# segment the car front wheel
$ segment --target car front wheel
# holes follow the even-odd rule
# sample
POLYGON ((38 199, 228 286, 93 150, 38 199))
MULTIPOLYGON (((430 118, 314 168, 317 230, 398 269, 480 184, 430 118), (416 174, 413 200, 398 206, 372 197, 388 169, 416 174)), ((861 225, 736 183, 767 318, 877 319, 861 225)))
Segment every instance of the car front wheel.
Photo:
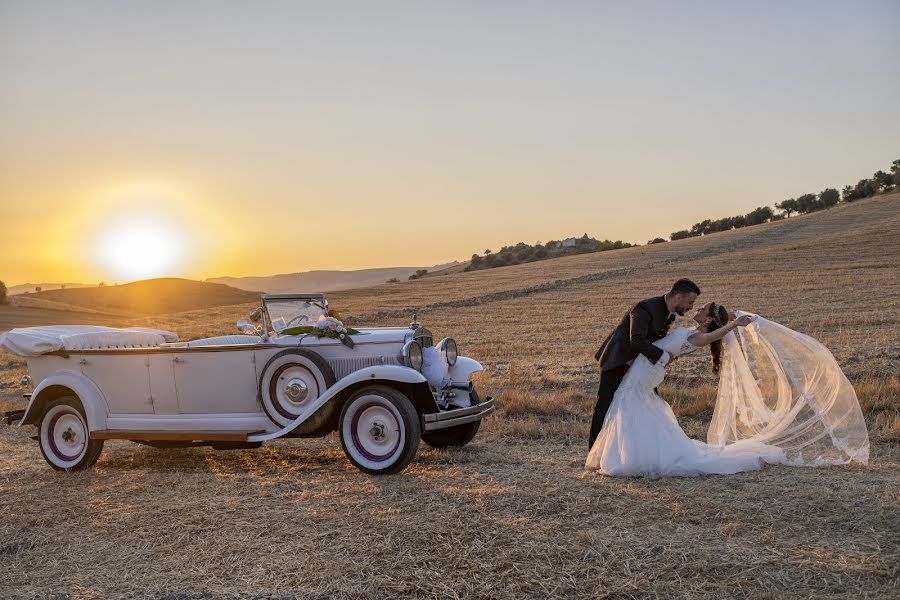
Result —
MULTIPOLYGON (((480 427, 481 419, 470 423, 423 433, 422 438, 428 445, 434 448, 441 449, 452 447, 463 447, 473 440, 480 427)), ((471 402, 472 406, 481 404, 481 399, 476 389, 472 387, 470 393, 471 402)))
POLYGON ((56 470, 81 470, 92 466, 99 458, 103 448, 104 440, 91 440, 88 424, 80 402, 76 397, 63 397, 54 401, 46 408, 39 426, 39 445, 43 456, 49 465, 56 470))
POLYGON ((340 417, 340 437, 342 446, 347 457, 361 471, 375 475, 396 473, 404 469, 416 454, 421 437, 420 417, 410 401, 405 395, 389 387, 381 386, 368 386, 355 392, 344 405, 340 417))

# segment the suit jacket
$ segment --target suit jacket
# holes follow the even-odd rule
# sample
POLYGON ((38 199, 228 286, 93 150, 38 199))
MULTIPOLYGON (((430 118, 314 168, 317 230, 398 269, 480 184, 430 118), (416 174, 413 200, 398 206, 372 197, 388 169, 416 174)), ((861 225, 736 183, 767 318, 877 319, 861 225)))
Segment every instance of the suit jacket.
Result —
POLYGON ((617 327, 606 339, 595 355, 595 359, 601 362, 601 369, 605 371, 622 366, 642 354, 654 365, 662 356, 664 351, 652 344, 666 335, 670 324, 669 313, 664 296, 641 300, 625 314, 617 327))

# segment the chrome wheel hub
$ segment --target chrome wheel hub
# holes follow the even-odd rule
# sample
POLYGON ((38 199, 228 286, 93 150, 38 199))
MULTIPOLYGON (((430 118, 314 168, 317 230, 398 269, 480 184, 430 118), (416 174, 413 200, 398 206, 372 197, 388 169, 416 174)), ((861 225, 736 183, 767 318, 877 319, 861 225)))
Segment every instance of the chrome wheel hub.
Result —
POLYGON ((291 402, 299 403, 305 401, 309 394, 309 388, 306 383, 306 382, 299 378, 292 378, 285 383, 284 392, 291 402))
POLYGON ((372 466, 388 461, 402 450, 405 435, 400 416, 394 407, 381 396, 375 394, 357 399, 350 407, 342 425, 343 435, 347 443, 346 449, 359 461, 372 466))

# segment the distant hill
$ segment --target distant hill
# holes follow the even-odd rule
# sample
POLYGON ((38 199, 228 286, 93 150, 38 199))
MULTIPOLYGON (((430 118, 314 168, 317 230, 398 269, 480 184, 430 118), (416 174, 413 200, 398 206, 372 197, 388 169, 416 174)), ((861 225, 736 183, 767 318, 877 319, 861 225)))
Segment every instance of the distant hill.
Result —
POLYGON ((28 296, 21 295, 13 298, 8 304, 0 304, 0 332, 19 327, 78 324, 83 325, 123 326, 133 325, 128 321, 134 317, 126 317, 115 314, 110 314, 84 308, 69 310, 67 305, 45 300, 37 300, 20 303, 17 299, 28 299, 28 296))
POLYGON ((142 315, 163 314, 257 301, 260 293, 238 289, 222 284, 175 278, 161 278, 141 281, 120 285, 70 289, 58 289, 29 294, 30 298, 46 300, 71 306, 121 314, 142 315))
POLYGON ((40 287, 42 291, 52 290, 64 288, 68 289, 88 287, 96 287, 96 284, 66 283, 26 283, 13 286, 9 286, 7 291, 9 296, 20 294, 31 293, 35 292, 36 288, 40 287))
MULTIPOLYGON (((319 270, 269 276, 241 277, 222 277, 206 279, 206 282, 225 284, 243 290, 259 290, 272 293, 325 292, 365 287, 382 284, 393 278, 403 281, 423 267, 387 267, 349 271, 319 270)), ((460 264, 454 262, 428 267, 429 271, 440 270, 460 264)))
POLYGON ((60 302, 41 298, 36 294, 21 294, 8 297, 8 305, 18 308, 64 311, 71 312, 90 313, 109 316, 112 315, 130 315, 125 311, 104 311, 60 302))

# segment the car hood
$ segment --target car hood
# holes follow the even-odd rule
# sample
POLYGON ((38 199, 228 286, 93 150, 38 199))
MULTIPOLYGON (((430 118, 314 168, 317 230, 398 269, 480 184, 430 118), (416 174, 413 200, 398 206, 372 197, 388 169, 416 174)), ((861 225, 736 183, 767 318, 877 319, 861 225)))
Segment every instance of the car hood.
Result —
MULTIPOLYGON (((413 332, 409 327, 383 327, 381 328, 356 328, 360 333, 352 336, 353 341, 356 345, 377 343, 379 344, 392 343, 402 345, 405 341, 413 332)), ((307 345, 340 344, 340 340, 324 337, 316 337, 309 334, 300 341, 300 346, 307 345)), ((298 336, 279 336, 272 340, 276 343, 290 341, 291 344, 297 344, 296 340, 298 336)))

